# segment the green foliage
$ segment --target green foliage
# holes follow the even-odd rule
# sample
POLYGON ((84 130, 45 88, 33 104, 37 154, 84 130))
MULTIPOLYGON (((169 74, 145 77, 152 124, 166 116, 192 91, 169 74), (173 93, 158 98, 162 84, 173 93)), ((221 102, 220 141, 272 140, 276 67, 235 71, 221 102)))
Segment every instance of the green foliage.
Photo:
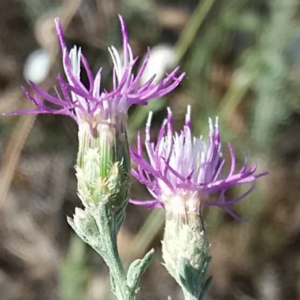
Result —
POLYGON ((141 276, 149 265, 154 253, 154 249, 147 253, 143 259, 134 261, 130 267, 126 277, 126 274, 119 256, 117 245, 117 236, 119 225, 119 221, 116 215, 116 212, 112 210, 110 205, 101 201, 95 206, 87 206, 84 211, 77 208, 74 215, 73 219, 69 218, 68 219, 69 224, 80 238, 94 249, 103 259, 109 268, 111 280, 111 286, 113 292, 119 300, 133 300, 138 290, 138 286, 141 276))
POLYGON ((61 274, 61 300, 83 300, 83 292, 87 283, 89 276, 89 271, 87 263, 87 255, 86 246, 80 239, 73 235, 71 239, 68 255, 62 265, 61 274))
POLYGON ((134 294, 138 292, 139 286, 139 282, 142 275, 145 272, 149 265, 152 259, 154 254, 154 250, 152 248, 144 257, 143 259, 138 259, 132 262, 128 270, 127 275, 127 283, 129 287, 130 288, 131 288, 134 294))

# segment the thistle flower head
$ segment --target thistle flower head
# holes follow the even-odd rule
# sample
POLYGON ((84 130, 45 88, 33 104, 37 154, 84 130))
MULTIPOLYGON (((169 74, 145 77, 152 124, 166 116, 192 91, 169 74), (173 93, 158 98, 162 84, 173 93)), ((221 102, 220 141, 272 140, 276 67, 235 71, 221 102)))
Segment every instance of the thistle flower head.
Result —
POLYGON ((150 113, 146 127, 146 140, 145 144, 149 159, 148 163, 142 156, 142 145, 139 133, 137 143, 137 150, 131 149, 131 156, 137 165, 137 170, 132 170, 132 175, 145 185, 154 199, 147 201, 141 201, 131 200, 132 204, 143 205, 149 208, 160 207, 165 207, 167 211, 171 211, 174 214, 179 214, 183 215, 187 213, 199 214, 202 208, 212 205, 218 206, 222 208, 232 216, 237 219, 239 218, 230 210, 230 206, 247 196, 254 188, 256 179, 268 173, 254 174, 258 165, 248 168, 248 156, 246 156, 245 164, 240 170, 236 171, 236 160, 233 148, 230 143, 228 145, 231 157, 231 165, 229 173, 225 176, 221 174, 225 162, 221 150, 221 143, 217 117, 214 124, 210 118, 209 123, 209 138, 206 142, 201 135, 198 139, 192 136, 191 131, 191 111, 189 106, 183 129, 180 133, 173 133, 172 122, 172 112, 168 108, 168 115, 159 132, 156 144, 151 141, 150 136, 150 129, 152 114, 150 113), (250 182, 254 183, 247 191, 237 198, 233 199, 227 199, 226 192, 233 186, 250 182), (218 199, 214 201, 209 201, 209 195, 219 193, 218 199))
POLYGON ((52 95, 40 88, 32 82, 29 82, 30 87, 34 90, 35 95, 31 95, 24 87, 23 89, 27 97, 33 102, 36 107, 35 109, 16 111, 11 112, 10 114, 59 114, 69 116, 76 120, 78 124, 84 122, 89 124, 91 128, 95 128, 99 123, 110 123, 126 122, 127 112, 128 108, 133 104, 146 105, 149 99, 163 96, 172 91, 180 82, 183 78, 184 74, 178 75, 178 67, 159 82, 154 82, 155 76, 142 85, 140 84, 140 80, 147 66, 150 54, 149 49, 145 58, 136 74, 133 74, 133 69, 137 63, 138 58, 133 56, 131 48, 128 41, 128 36, 126 26, 123 18, 119 16, 123 41, 122 54, 120 55, 114 46, 110 47, 109 50, 113 64, 113 70, 112 87, 110 91, 101 88, 101 67, 94 77, 85 56, 81 53, 81 49, 75 46, 69 52, 64 40, 62 28, 59 19, 55 19, 57 34, 63 56, 63 67, 67 80, 66 82, 60 74, 57 78, 59 89, 55 89, 55 95, 52 95), (82 66, 87 75, 88 81, 88 86, 87 88, 81 80, 81 71, 82 66))
POLYGON ((154 81, 155 76, 141 85, 141 78, 147 66, 150 54, 149 50, 135 75, 133 71, 139 59, 134 57, 129 42, 126 26, 123 18, 119 15, 123 42, 121 55, 113 46, 108 49, 113 63, 111 90, 104 90, 101 85, 101 67, 94 77, 87 60, 79 48, 75 46, 69 51, 64 40, 62 27, 59 19, 55 19, 57 36, 62 53, 63 68, 65 76, 57 75, 58 86, 53 95, 43 90, 34 83, 29 81, 30 88, 35 92, 33 96, 23 87, 24 94, 32 101, 36 108, 27 110, 13 111, 8 114, 57 114, 69 116, 75 120, 79 127, 78 133, 79 143, 76 171, 78 182, 78 194, 85 206, 99 205, 99 203, 107 203, 117 216, 119 228, 125 215, 125 208, 128 202, 130 165, 130 160, 126 128, 127 110, 132 104, 146 105, 151 98, 161 97, 172 91, 183 79, 184 74, 178 74, 178 67, 159 82, 154 81), (82 70, 86 75, 88 81, 86 85, 81 79, 82 70))

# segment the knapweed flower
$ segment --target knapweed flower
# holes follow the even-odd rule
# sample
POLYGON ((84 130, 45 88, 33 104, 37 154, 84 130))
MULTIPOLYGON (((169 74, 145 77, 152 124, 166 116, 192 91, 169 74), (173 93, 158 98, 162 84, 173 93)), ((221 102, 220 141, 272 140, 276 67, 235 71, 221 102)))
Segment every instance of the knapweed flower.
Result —
POLYGON ((191 110, 188 106, 184 128, 180 133, 173 133, 172 124, 172 112, 168 108, 168 115, 159 132, 157 142, 152 142, 150 138, 150 130, 152 114, 150 113, 146 126, 146 146, 149 162, 142 157, 142 143, 139 133, 137 140, 137 150, 131 149, 131 156, 137 165, 137 170, 132 169, 132 174, 147 187, 154 200, 142 201, 131 200, 133 204, 143 205, 149 208, 164 207, 166 212, 166 216, 164 236, 162 243, 162 250, 165 267, 181 287, 186 299, 200 299, 207 290, 211 281, 202 283, 210 260, 209 247, 201 212, 204 207, 214 205, 222 208, 235 218, 239 219, 228 207, 247 196, 253 190, 256 179, 267 173, 255 174, 257 166, 248 168, 248 155, 244 166, 236 172, 236 158, 232 147, 229 143, 229 149, 231 156, 231 166, 228 174, 222 177, 222 171, 225 161, 222 155, 220 137, 217 118, 214 125, 209 119, 210 136, 207 142, 202 137, 198 138, 192 136, 191 129, 191 110), (227 199, 226 191, 236 185, 250 182, 254 183, 245 193, 234 199, 227 199), (212 194, 218 194, 217 200, 210 200, 212 194))
POLYGON ((93 205, 101 202, 110 204, 114 211, 123 211, 128 202, 130 165, 130 160, 126 130, 127 114, 128 109, 132 104, 146 105, 150 99, 161 97, 172 91, 183 80, 184 74, 178 74, 179 66, 157 83, 154 76, 146 82, 141 85, 141 78, 147 66, 150 54, 149 50, 136 73, 132 73, 139 59, 134 57, 129 43, 126 26, 123 18, 119 15, 123 42, 121 55, 112 45, 109 49, 113 64, 111 89, 107 90, 101 87, 101 67, 94 77, 87 60, 79 48, 74 46, 69 53, 64 39, 62 28, 59 19, 55 19, 56 30, 62 53, 63 66, 65 78, 59 74, 57 78, 58 86, 52 94, 43 90, 34 83, 29 81, 29 85, 34 92, 33 96, 23 87, 23 91, 36 107, 28 110, 14 111, 8 114, 57 114, 69 116, 75 120, 79 127, 79 147, 76 167, 78 183, 78 193, 84 205, 93 205), (88 81, 86 86, 81 79, 82 70, 86 75, 88 81))
POLYGON ((145 206, 149 208, 165 207, 167 211, 170 206, 172 211, 176 210, 180 213, 193 212, 199 214, 204 207, 215 205, 222 208, 236 219, 240 219, 230 210, 230 206, 247 196, 254 188, 256 179, 268 173, 263 173, 255 174, 258 165, 248 168, 248 156, 246 156, 245 163, 240 170, 236 171, 236 160, 234 150, 230 143, 228 143, 231 159, 231 165, 229 173, 222 177, 222 171, 225 161, 222 154, 220 136, 217 117, 215 123, 209 118, 209 138, 206 142, 202 136, 198 138, 192 136, 191 129, 191 110, 188 106, 184 127, 180 134, 177 133, 173 134, 172 123, 172 112, 168 108, 168 115, 159 132, 156 144, 151 141, 150 136, 150 130, 152 113, 149 114, 145 132, 146 138, 145 144, 147 152, 149 158, 149 162, 142 157, 142 143, 139 133, 137 139, 137 151, 131 148, 131 156, 133 160, 137 165, 137 170, 132 170, 133 176, 146 186, 148 190, 154 199, 146 201, 130 200, 133 204, 145 206), (244 193, 240 196, 234 199, 227 199, 226 192, 233 186, 251 182, 254 184, 244 193), (219 193, 217 200, 211 201, 209 195, 219 193))

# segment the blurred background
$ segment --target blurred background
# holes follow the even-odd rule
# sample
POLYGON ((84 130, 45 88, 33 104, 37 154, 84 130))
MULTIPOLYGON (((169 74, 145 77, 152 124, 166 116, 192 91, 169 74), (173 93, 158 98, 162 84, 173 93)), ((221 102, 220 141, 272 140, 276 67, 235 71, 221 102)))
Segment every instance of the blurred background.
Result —
MULTIPOLYGON (((61 55, 58 49, 53 20, 58 15, 65 29, 65 37, 69 46, 76 44, 82 48, 94 71, 103 66, 103 85, 109 87, 111 83, 112 64, 107 49, 109 45, 121 46, 121 35, 117 14, 121 13, 127 22, 131 46, 135 55, 143 57, 148 44, 151 48, 153 60, 147 74, 163 74, 179 63, 187 75, 182 84, 168 97, 151 101, 147 107, 131 107, 128 126, 130 143, 134 144, 137 131, 143 129, 149 109, 154 111, 153 138, 166 115, 166 105, 173 109, 176 129, 180 131, 188 103, 192 105, 194 135, 208 135, 208 117, 219 116, 224 155, 228 157, 227 141, 232 141, 240 166, 249 152, 252 163, 258 162, 260 171, 271 170, 271 175, 260 179, 254 192, 234 207, 234 211, 249 222, 239 223, 218 208, 210 207, 204 213, 211 245, 212 262, 209 272, 215 279, 207 299, 226 300, 248 300, 252 299, 271 300, 300 300, 300 1, 294 0, 81 0, 0 0, 0 112, 31 107, 30 101, 26 99, 20 89, 21 84, 27 87, 26 79, 32 80, 47 90, 55 85, 56 74, 61 71, 61 55)), ((0 148, 1 154, 0 189, 0 300, 92 300, 111 299, 108 271, 101 258, 74 236, 66 221, 66 215, 72 216, 75 207, 81 205, 76 195, 76 184, 74 169, 77 147, 77 125, 70 118, 52 115, 33 116, 1 116, 0 123, 0 148)), ((141 256, 153 246, 156 250, 155 259, 143 278, 138 299, 166 299, 169 294, 173 300, 182 299, 181 291, 162 266, 161 249, 164 215, 162 210, 151 211, 129 205, 126 221, 119 235, 119 248, 125 264, 141 256)), ((147 199, 148 195, 143 187, 133 179, 132 198, 147 199)), ((238 187, 231 191, 232 196, 237 195, 248 187, 238 187)))

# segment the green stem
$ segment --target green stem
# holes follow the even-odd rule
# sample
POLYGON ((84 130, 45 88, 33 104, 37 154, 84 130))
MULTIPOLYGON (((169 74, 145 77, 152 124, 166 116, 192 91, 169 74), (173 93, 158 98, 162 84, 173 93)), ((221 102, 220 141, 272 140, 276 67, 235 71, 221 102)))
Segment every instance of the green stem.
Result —
POLYGON ((151 243, 153 239, 158 233, 162 227, 165 221, 164 216, 166 215, 165 214, 164 210, 153 210, 148 217, 141 228, 138 232, 133 241, 132 244, 130 254, 131 252, 132 257, 140 256, 144 253, 145 253, 147 249, 151 243))
POLYGON ((199 300, 198 297, 198 296, 193 295, 187 292, 186 293, 183 289, 184 295, 184 299, 187 300, 199 300))
POLYGON ((100 244, 95 250, 101 255, 108 267, 110 272, 111 278, 112 291, 114 292, 118 300, 135 300, 135 294, 133 294, 127 284, 127 276, 120 258, 117 245, 116 219, 113 212, 111 210, 108 205, 100 203, 99 205, 100 221, 99 227, 101 228, 100 234, 101 236, 99 240, 100 244))
POLYGON ((111 276, 114 282, 116 289, 116 295, 119 300, 128 300, 132 299, 128 297, 129 293, 126 278, 126 274, 117 249, 117 244, 116 240, 109 239, 107 244, 106 245, 108 253, 110 253, 109 258, 105 260, 109 268, 111 276))
POLYGON ((199 3, 197 7, 185 28, 184 29, 176 45, 177 60, 180 61, 183 57, 189 48, 193 41, 196 35, 198 30, 203 22, 206 16, 213 4, 215 0, 201 0, 203 1, 199 1, 199 3))

